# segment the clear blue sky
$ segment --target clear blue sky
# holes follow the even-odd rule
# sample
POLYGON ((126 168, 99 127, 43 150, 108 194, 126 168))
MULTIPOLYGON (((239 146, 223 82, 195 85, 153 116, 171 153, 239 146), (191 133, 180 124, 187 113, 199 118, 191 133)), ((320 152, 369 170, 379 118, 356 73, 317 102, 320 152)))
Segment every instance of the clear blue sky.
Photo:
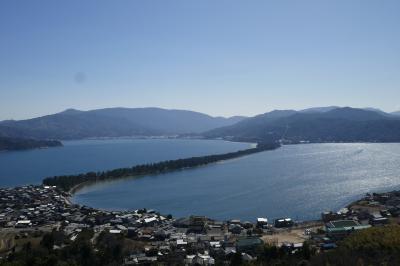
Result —
POLYGON ((20 119, 57 112, 67 108, 88 109, 119 106, 130 107, 152 106, 200 111, 213 115, 253 115, 275 109, 298 109, 314 106, 338 105, 360 107, 373 106, 388 111, 400 110, 400 1, 373 0, 255 1, 251 0, 235 1, 206 0, 158 1, 94 1, 70 0, 60 1, 2 0, 0 4, 0 119, 20 119))

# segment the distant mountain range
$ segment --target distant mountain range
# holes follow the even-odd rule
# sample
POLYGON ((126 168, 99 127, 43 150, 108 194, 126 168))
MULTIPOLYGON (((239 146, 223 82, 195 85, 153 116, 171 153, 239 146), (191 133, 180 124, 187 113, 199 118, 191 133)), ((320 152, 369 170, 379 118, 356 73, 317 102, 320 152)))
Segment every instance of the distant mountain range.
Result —
POLYGON ((62 143, 58 141, 46 141, 42 140, 24 139, 18 138, 0 137, 0 151, 9 150, 22 150, 40 148, 62 146, 62 143))
POLYGON ((169 110, 158 108, 113 108, 84 111, 69 109, 56 114, 25 120, 16 121, 10 120, 0 122, 0 137, 29 139, 62 140, 111 137, 140 136, 154 136, 191 135, 209 138, 219 138, 248 141, 279 141, 294 143, 303 141, 316 142, 400 142, 400 112, 386 113, 376 108, 357 108, 330 106, 328 107, 316 107, 298 111, 294 110, 276 110, 263 114, 248 118, 240 116, 228 118, 214 117, 197 112, 181 110, 169 110))
POLYGON ((0 122, 0 136, 7 137, 42 139, 56 139, 65 140, 74 139, 110 137, 137 136, 155 136, 185 134, 196 134, 216 128, 235 124, 245 118, 239 116, 230 118, 214 117, 197 112, 181 110, 169 110, 157 108, 109 108, 87 111, 82 111, 71 109, 55 114, 26 120, 14 121, 11 120, 0 122))
POLYGON ((233 125, 220 128, 209 131, 203 134, 205 137, 255 141, 259 140, 268 141, 281 141, 291 143, 295 143, 303 141, 314 142, 400 142, 400 116, 395 113, 389 114, 377 109, 369 108, 359 109, 347 107, 342 108, 338 107, 325 107, 321 108, 313 108, 299 111, 291 110, 277 110, 250 118, 245 119, 233 125))

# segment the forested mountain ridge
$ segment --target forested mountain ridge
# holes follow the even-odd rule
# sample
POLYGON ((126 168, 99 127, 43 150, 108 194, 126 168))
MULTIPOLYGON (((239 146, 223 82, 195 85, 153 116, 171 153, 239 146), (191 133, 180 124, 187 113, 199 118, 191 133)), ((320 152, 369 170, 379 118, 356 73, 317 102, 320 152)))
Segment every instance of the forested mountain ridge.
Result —
POLYGON ((234 125, 215 129, 204 133, 204 137, 217 138, 222 138, 242 140, 251 140, 255 141, 259 140, 297 142, 301 141, 318 142, 400 142, 400 118, 394 115, 373 110, 345 107, 343 108, 336 108, 326 111, 314 111, 310 112, 286 110, 282 111, 277 110, 250 118, 241 121, 234 125))
POLYGON ((15 121, 9 120, 0 123, 0 136, 41 139, 77 139, 103 137, 147 136, 175 135, 189 133, 199 133, 219 127, 224 126, 231 125, 243 119, 244 118, 239 116, 230 118, 214 117, 197 112, 181 110, 169 110, 158 108, 109 108, 87 111, 82 111, 71 109, 66 110, 60 113, 26 120, 15 121))
POLYGON ((395 113, 386 113, 378 109, 370 108, 357 109, 357 108, 329 106, 330 107, 315 107, 298 111, 292 110, 276 110, 250 118, 240 117, 225 118, 221 117, 215 117, 191 111, 179 110, 169 110, 158 108, 112 108, 83 111, 69 109, 56 114, 25 120, 16 121, 10 120, 0 122, 0 136, 16 138, 43 139, 59 139, 63 140, 74 139, 135 136, 144 136, 201 135, 208 138, 221 138, 245 141, 273 141, 284 140, 288 142, 308 141, 313 142, 400 142, 400 116, 395 113))

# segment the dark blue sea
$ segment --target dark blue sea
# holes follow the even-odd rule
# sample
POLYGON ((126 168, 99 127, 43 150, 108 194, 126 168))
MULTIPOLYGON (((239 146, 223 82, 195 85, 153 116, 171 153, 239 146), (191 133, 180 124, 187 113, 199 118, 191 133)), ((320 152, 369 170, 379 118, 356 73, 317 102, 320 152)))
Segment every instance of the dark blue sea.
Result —
MULTIPOLYGON (((400 182, 400 144, 391 144, 320 144, 288 145, 274 151, 269 151, 193 169, 179 171, 171 173, 102 183, 81 189, 73 198, 74 202, 103 209, 118 210, 145 208, 155 209, 165 214, 172 214, 177 217, 187 216, 193 214, 203 215, 222 220, 236 218, 253 221, 258 217, 265 216, 269 218, 288 216, 298 220, 302 220, 318 218, 321 212, 327 210, 337 210, 368 192, 389 190, 399 188, 400 182)), ((77 173, 93 170, 102 170, 135 165, 134 164, 225 152, 248 148, 251 144, 203 140, 106 140, 66 142, 63 148, 17 152, 0 153, 0 177, 2 186, 11 186, 32 183, 39 183, 43 177, 60 174, 77 173)))
POLYGON ((16 186, 30 184, 40 184, 42 180, 46 177, 57 175, 84 173, 90 171, 108 170, 123 167, 130 167, 139 164, 174 159, 205 155, 217 153, 224 153, 248 148, 251 144, 212 140, 170 139, 111 139, 107 140, 92 140, 70 141, 63 142, 64 147, 31 150, 27 151, 0 152, 0 187, 16 186))

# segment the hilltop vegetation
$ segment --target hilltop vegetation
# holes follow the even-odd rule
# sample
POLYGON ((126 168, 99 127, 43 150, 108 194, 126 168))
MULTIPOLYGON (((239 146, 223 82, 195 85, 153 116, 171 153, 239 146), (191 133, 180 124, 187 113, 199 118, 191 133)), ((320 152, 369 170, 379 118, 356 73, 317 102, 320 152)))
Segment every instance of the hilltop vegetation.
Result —
POLYGON ((312 265, 333 265, 337 266, 358 265, 400 265, 400 225, 390 225, 392 226, 378 227, 374 227, 352 234, 340 243, 337 249, 322 254, 312 259, 312 265))
POLYGON ((103 233, 98 236, 96 245, 94 246, 91 241, 94 235, 93 230, 88 229, 84 229, 74 242, 72 241, 61 232, 55 231, 45 234, 41 237, 39 245, 33 245, 32 242, 28 242, 17 252, 12 252, 7 259, 0 261, 0 265, 9 266, 17 266, 21 265, 32 266, 49 266, 80 265, 85 266, 100 265, 122 265, 122 257, 126 252, 126 246, 125 239, 119 236, 103 233), (64 245, 68 244, 61 249, 53 249, 53 245, 64 245))
POLYGON ((52 140, 51 141, 47 140, 43 140, 25 139, 18 138, 0 137, 0 151, 5 150, 22 150, 40 148, 49 147, 53 147, 62 146, 62 143, 58 141, 52 140))

